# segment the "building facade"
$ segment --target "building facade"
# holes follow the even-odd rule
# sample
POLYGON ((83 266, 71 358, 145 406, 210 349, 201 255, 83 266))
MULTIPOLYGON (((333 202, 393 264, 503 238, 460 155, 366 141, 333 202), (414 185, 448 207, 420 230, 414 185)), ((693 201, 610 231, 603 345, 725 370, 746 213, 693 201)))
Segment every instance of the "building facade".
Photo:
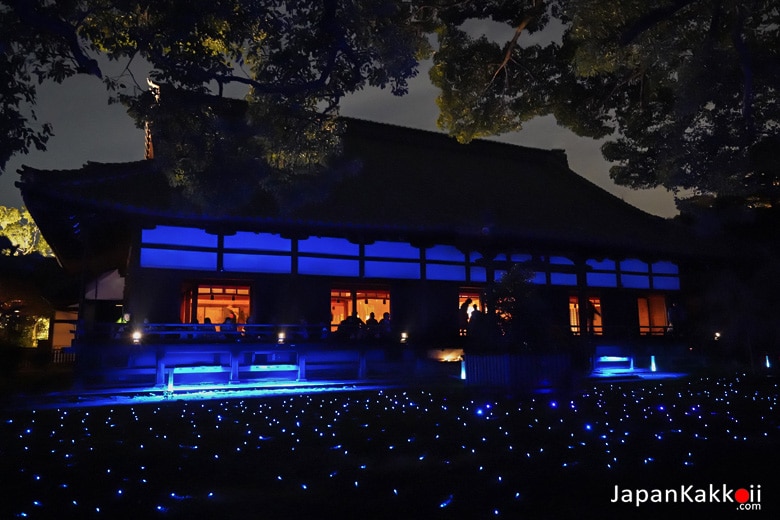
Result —
POLYGON ((302 325, 308 342, 339 337, 339 326, 354 314, 364 323, 390 315, 392 340, 434 349, 461 348, 465 345, 461 309, 488 311, 484 293, 516 264, 527 269, 537 302, 563 342, 592 349, 594 343, 639 349, 676 341, 686 304, 686 273, 696 269, 702 246, 672 222, 641 212, 570 171, 565 154, 480 140, 463 146, 441 134, 347 119, 343 154, 338 163, 352 173, 324 188, 320 197, 288 209, 257 201, 217 212, 195 207, 166 182, 153 159, 120 164, 89 164, 77 171, 43 171, 24 167, 19 184, 27 206, 64 267, 84 273, 85 285, 80 317, 84 337, 128 313, 140 324, 221 324, 229 318, 248 331, 251 325, 302 325))

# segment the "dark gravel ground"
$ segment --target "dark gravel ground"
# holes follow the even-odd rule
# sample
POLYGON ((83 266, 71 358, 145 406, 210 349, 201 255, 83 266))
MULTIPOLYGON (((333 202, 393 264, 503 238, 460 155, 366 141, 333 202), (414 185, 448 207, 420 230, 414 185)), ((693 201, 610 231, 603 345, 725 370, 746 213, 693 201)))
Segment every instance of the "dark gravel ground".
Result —
POLYGON ((123 405, 22 409, 0 411, 0 478, 3 491, 0 518, 395 518, 658 518, 688 514, 717 518, 778 518, 780 487, 780 390, 776 378, 740 376, 594 384, 568 395, 498 396, 455 388, 371 390, 123 405), (674 490, 679 496, 677 503, 636 503, 637 490, 674 490), (721 491, 712 501, 709 488, 753 491, 752 499, 742 505, 725 500, 721 491), (708 491, 705 502, 697 502, 699 488, 708 491), (613 503, 617 485, 620 501, 613 503))

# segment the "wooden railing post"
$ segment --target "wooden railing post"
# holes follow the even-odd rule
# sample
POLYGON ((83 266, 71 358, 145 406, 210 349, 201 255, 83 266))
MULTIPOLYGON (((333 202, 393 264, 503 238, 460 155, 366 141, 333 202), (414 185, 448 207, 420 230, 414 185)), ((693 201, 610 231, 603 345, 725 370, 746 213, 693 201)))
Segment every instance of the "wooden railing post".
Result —
POLYGON ((302 352, 298 352, 298 381, 306 381, 306 354, 302 352))
POLYGON ((358 379, 362 380, 367 378, 367 368, 366 353, 365 349, 361 349, 359 353, 359 360, 358 379))
POLYGON ((242 354, 234 349, 230 349, 230 363, 231 367, 229 383, 235 383, 239 382, 239 357, 242 354))
POLYGON ((159 349, 158 349, 156 353, 156 386, 161 387, 165 386, 165 366, 164 351, 159 349))

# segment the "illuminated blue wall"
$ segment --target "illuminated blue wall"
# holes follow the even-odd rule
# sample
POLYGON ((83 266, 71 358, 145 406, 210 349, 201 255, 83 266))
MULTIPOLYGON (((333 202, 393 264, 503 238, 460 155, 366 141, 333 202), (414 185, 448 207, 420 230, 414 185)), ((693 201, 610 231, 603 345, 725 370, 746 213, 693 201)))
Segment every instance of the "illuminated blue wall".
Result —
POLYGON ((653 288, 659 290, 680 290, 679 268, 676 264, 666 261, 652 263, 651 267, 653 275, 653 288))
MULTIPOLYGON (((573 260, 564 256, 537 257, 524 253, 499 254, 486 262, 478 252, 466 253, 451 245, 436 245, 422 249, 405 242, 379 241, 361 246, 343 238, 327 237, 311 237, 304 239, 283 238, 279 234, 244 232, 221 236, 195 228, 160 226, 143 230, 141 236, 140 266, 150 268, 179 269, 215 272, 289 274, 417 280, 421 279, 467 283, 488 283, 488 270, 485 264, 504 265, 534 261, 532 284, 577 287, 579 268, 573 260)), ((642 289, 676 291, 680 289, 679 270, 677 265, 669 261, 659 261, 651 264, 636 258, 610 259, 588 259, 584 265, 584 282, 588 287, 642 289)), ((506 270, 496 269, 491 272, 494 280, 499 280, 506 270)))
POLYGON ((431 263, 426 264, 426 279, 430 280, 449 281, 466 281, 466 269, 465 265, 447 265, 431 263))
POLYGON ((149 244, 172 245, 194 247, 207 247, 216 248, 218 243, 218 236, 206 233, 204 230, 192 228, 164 226, 158 226, 153 229, 146 229, 142 230, 142 244, 149 244))
POLYGON ((225 249, 231 249, 284 252, 289 253, 292 247, 292 240, 280 237, 279 235, 268 233, 239 232, 233 235, 224 236, 224 245, 225 249))
POLYGON ((223 270, 231 272, 244 272, 265 273, 288 274, 291 272, 292 264, 291 256, 252 254, 247 254, 225 253, 223 256, 223 270))
POLYGON ((317 237, 312 237, 298 241, 298 251, 301 253, 309 253, 339 255, 348 255, 355 256, 359 255, 359 246, 350 242, 346 239, 339 238, 317 237))
POLYGON ((174 269, 186 269, 212 271, 216 270, 217 266, 217 256, 216 252, 209 252, 187 251, 167 249, 158 249, 142 248, 141 253, 140 262, 143 267, 174 269))
POLYGON ((360 265, 359 260, 313 257, 301 257, 298 261, 298 270, 299 274, 312 275, 340 276, 353 277, 358 277, 360 274, 360 265))
POLYGON ((550 276, 550 283, 553 285, 558 285, 577 286, 577 278, 576 274, 568 273, 557 273, 553 272, 550 276))
POLYGON ((467 280, 466 262, 466 256, 463 252, 452 246, 439 245, 425 249, 426 279, 444 281, 463 281, 467 280))
POLYGON ((382 241, 371 244, 365 246, 365 253, 366 257, 381 257, 401 259, 405 259, 420 260, 420 249, 412 246, 406 243, 390 242, 382 241))
POLYGON ((365 277, 370 278, 387 278, 410 279, 421 279, 420 271, 421 267, 419 262, 415 263, 409 263, 386 261, 379 261, 365 260, 365 277))

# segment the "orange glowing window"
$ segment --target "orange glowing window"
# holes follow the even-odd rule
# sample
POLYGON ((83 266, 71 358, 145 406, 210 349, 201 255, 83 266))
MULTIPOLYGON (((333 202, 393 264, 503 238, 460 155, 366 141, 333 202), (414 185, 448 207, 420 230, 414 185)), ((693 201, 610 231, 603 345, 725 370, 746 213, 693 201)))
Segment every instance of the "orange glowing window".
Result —
POLYGON ((356 312, 359 319, 364 323, 371 318, 372 313, 375 320, 380 321, 384 314, 390 312, 390 294, 388 290, 376 289, 351 289, 343 288, 331 290, 331 330, 335 331, 346 318, 356 312))
POLYGON ((664 295, 652 295, 638 298, 637 303, 640 330, 640 334, 645 335, 661 335, 665 334, 668 326, 668 321, 666 305, 666 300, 664 295))
POLYGON ((216 325, 224 323, 227 318, 231 318, 237 323, 246 323, 250 313, 250 286, 215 284, 202 284, 186 292, 182 308, 182 323, 204 323, 208 321, 216 325))
POLYGON ((600 298, 591 296, 587 298, 587 308, 585 312, 586 323, 582 323, 578 296, 570 296, 569 303, 570 328, 573 334, 578 335, 582 334, 583 332, 594 335, 603 335, 602 315, 602 311, 600 298))

